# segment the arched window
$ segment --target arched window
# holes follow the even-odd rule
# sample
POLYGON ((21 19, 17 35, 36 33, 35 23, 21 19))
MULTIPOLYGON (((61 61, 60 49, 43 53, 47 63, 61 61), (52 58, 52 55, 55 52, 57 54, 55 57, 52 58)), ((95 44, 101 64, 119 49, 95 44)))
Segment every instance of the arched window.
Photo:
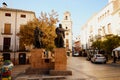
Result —
POLYGON ((68 16, 65 16, 65 20, 68 20, 68 16))
POLYGON ((68 27, 65 28, 68 29, 68 27))
POLYGON ((108 34, 111 34, 111 23, 110 23, 107 25, 108 29, 108 34))

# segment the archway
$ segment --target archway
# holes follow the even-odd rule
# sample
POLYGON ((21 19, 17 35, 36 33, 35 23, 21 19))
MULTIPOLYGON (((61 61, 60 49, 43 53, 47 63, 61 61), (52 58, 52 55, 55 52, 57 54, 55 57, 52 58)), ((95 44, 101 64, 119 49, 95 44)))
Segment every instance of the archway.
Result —
POLYGON ((19 56, 19 64, 26 64, 26 53, 20 53, 19 56))

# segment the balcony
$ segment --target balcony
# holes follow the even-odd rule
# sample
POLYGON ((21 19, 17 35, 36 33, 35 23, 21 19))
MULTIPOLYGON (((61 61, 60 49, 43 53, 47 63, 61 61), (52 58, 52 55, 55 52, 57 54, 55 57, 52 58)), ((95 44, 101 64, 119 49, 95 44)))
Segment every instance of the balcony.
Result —
POLYGON ((12 33, 0 33, 3 35, 12 35, 12 33))
POLYGON ((19 51, 19 49, 18 44, 14 49, 14 46, 13 45, 9 46, 10 45, 3 45, 5 46, 1 45, 0 46, 0 52, 10 52, 19 51))

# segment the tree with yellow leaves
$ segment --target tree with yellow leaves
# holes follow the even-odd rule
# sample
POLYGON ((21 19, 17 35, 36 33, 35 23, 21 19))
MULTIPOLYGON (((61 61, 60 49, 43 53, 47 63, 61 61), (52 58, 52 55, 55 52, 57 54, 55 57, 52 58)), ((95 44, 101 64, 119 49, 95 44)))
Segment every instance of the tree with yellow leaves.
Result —
POLYGON ((34 41, 34 31, 36 27, 39 27, 40 31, 41 29, 43 33, 42 41, 43 45, 43 49, 44 48, 48 50, 51 50, 55 47, 54 40, 56 36, 55 30, 56 28, 56 24, 58 21, 58 16, 57 11, 56 13, 53 9, 51 12, 51 13, 48 14, 44 12, 41 12, 41 13, 40 17, 33 20, 34 21, 29 21, 27 24, 20 27, 20 33, 19 31, 18 35, 20 38, 20 50, 25 50, 25 45, 29 46, 32 45, 33 45, 34 41))

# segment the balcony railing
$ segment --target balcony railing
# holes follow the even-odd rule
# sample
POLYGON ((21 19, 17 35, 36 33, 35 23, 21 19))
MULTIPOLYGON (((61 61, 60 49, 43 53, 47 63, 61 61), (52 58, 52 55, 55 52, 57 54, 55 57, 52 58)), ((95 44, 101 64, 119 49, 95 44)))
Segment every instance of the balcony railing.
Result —
POLYGON ((11 46, 7 45, 0 45, 0 51, 3 52, 11 52, 20 51, 19 48, 19 46, 17 45, 14 47, 12 44, 11 46))
POLYGON ((12 33, 0 33, 3 35, 12 35, 12 33))

